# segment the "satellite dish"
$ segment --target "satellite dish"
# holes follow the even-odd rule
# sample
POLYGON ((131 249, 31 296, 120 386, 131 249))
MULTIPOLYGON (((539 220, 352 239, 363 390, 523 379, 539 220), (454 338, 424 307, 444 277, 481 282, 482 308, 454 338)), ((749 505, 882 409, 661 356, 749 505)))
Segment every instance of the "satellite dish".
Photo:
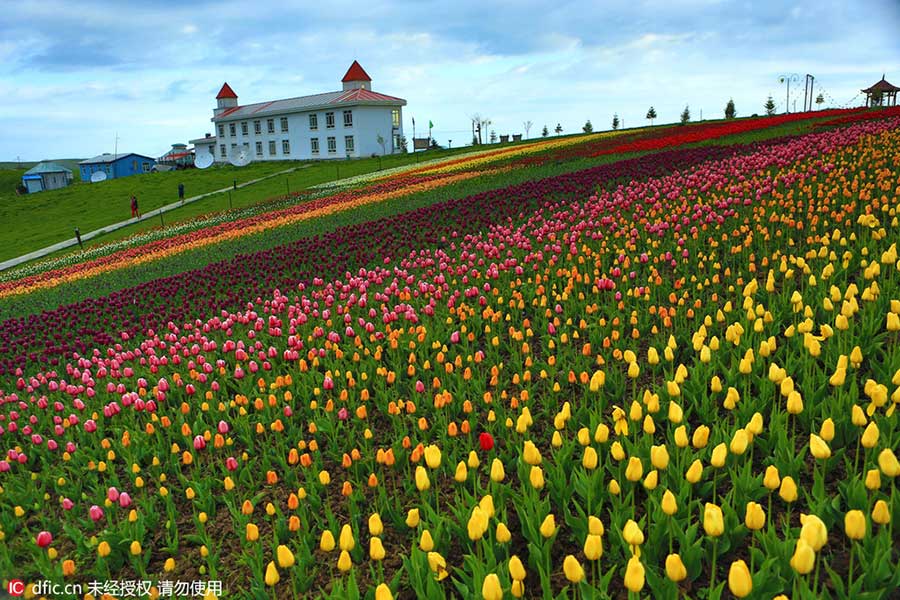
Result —
POLYGON ((242 167, 247 165, 254 159, 247 148, 240 148, 232 151, 229 157, 229 162, 236 167, 242 167))
POLYGON ((93 173, 90 178, 91 183, 96 183, 104 181, 107 179, 107 175, 104 171, 99 171, 93 173))
POLYGON ((214 157, 209 153, 202 153, 197 156, 194 164, 196 168, 202 169, 206 169, 212 165, 214 161, 214 157))

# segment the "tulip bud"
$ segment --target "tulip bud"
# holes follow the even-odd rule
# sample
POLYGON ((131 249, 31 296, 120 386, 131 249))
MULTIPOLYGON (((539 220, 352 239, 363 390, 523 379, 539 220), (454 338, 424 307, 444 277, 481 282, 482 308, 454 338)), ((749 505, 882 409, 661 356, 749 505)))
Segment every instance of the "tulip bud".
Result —
POLYGON ((541 464, 542 458, 539 451, 532 441, 528 440, 524 442, 523 456, 523 460, 528 464, 533 466, 541 464))
POLYGON ((454 476, 454 480, 459 483, 464 483, 467 479, 468 473, 466 463, 462 461, 460 461, 457 466, 454 476))
POLYGON ((624 526, 622 535, 624 540, 631 546, 637 546, 643 544, 645 538, 642 531, 635 521, 629 519, 624 526))
POLYGON ((295 557, 289 548, 285 545, 278 545, 276 552, 278 566, 282 568, 289 568, 295 564, 295 557))
POLYGON ((386 553, 380 538, 378 537, 374 536, 370 538, 369 553, 371 559, 375 561, 382 561, 385 557, 386 553))
POLYGON ((665 563, 665 569, 667 577, 672 581, 677 583, 683 580, 687 577, 687 572, 682 560, 678 553, 668 554, 665 563))
POLYGON ((700 481, 703 471, 703 467, 701 462, 699 459, 695 459, 690 466, 686 473, 685 478, 689 483, 694 484, 700 481))
POLYGON ((563 565, 564 574, 569 581, 576 584, 582 581, 584 577, 584 569, 576 558, 570 554, 565 557, 563 565))
POLYGON ((749 437, 745 429, 738 429, 735 433, 731 441, 729 448, 732 454, 741 455, 745 452, 749 444, 749 437))
POLYGON ((440 466, 441 460, 441 450, 435 445, 430 445, 425 447, 424 452, 426 463, 430 469, 436 469, 440 466))
POLYGON ((831 451, 827 443, 819 436, 815 434, 810 434, 810 440, 809 444, 811 453, 817 460, 827 460, 831 455, 831 451))
POLYGON ((495 535, 497 543, 508 543, 511 539, 511 533, 508 528, 503 522, 497 524, 495 535))
POLYGON ((252 523, 248 523, 246 526, 245 539, 250 542, 255 542, 259 537, 259 531, 257 526, 252 523))
POLYGON ((376 587, 375 594, 375 600, 394 600, 393 595, 389 587, 385 583, 381 583, 376 587))
POLYGON ((543 521, 540 527, 540 532, 544 538, 548 538, 552 536, 556 531, 555 518, 553 514, 548 514, 543 521))
POLYGON ((798 573, 802 575, 810 573, 813 569, 816 556, 814 551, 810 545, 802 538, 797 540, 794 554, 790 560, 790 566, 798 573))
POLYGON ((650 454, 653 467, 659 470, 665 470, 669 463, 669 455, 665 445, 651 446, 650 454))
POLYGON ((136 541, 131 542, 130 549, 130 553, 135 556, 141 555, 142 551, 140 542, 136 541))
POLYGON ((753 587, 752 578, 746 563, 742 560, 735 560, 731 565, 729 570, 728 581, 729 588, 734 595, 739 598, 743 598, 750 594, 753 587))
POLYGON ((484 600, 502 600, 503 593, 499 578, 494 572, 486 576, 482 586, 482 595, 484 600))
POLYGON ((603 552, 602 541, 602 537, 598 535, 589 534, 586 538, 583 548, 586 559, 593 561, 597 560, 601 557, 603 552))
POLYGON ((413 509, 409 509, 406 519, 406 525, 411 528, 417 527, 420 521, 419 509, 415 508, 413 509))
POLYGON ((851 510, 846 513, 845 518, 845 532, 849 539, 860 540, 864 538, 866 533, 866 519, 864 513, 860 510, 851 510))
POLYGON ((490 475, 491 480, 495 482, 501 482, 505 477, 505 471, 502 462, 498 458, 494 458, 492 462, 491 468, 490 475))
POLYGON ((270 587, 274 587, 280 580, 280 576, 277 569, 274 561, 270 561, 267 566, 265 574, 265 584, 270 587))
POLYGON ((814 552, 819 552, 827 541, 827 529, 824 523, 818 516, 802 514, 800 516, 801 526, 800 537, 805 540, 812 548, 814 552))
POLYGON ((834 421, 830 418, 826 418, 822 425, 820 429, 819 436, 825 441, 830 443, 833 439, 835 434, 834 421))
POLYGON ((335 547, 335 540, 333 535, 330 530, 326 530, 322 532, 320 539, 320 549, 325 552, 331 552, 335 547))
POLYGON ((864 431, 861 441, 862 446, 868 449, 872 448, 877 444, 879 437, 879 429, 876 423, 872 420, 868 425, 864 431))
POLYGON ((598 518, 594 516, 588 516, 588 523, 589 535, 595 535, 602 536, 604 533, 604 527, 602 521, 598 518))
POLYGON ((340 553, 339 558, 337 562, 337 567, 341 572, 345 572, 349 571, 352 566, 352 561, 348 550, 342 550, 340 553))
POLYGON ((426 469, 420 465, 416 467, 415 474, 415 484, 418 490, 421 492, 428 490, 430 487, 430 481, 426 469))
POLYGON ((751 501, 746 504, 745 524, 749 530, 760 530, 765 524, 765 512, 760 504, 751 501))
POLYGON ((881 525, 885 525, 891 522, 891 518, 890 511, 885 500, 877 500, 872 511, 872 521, 881 525))
POLYGON ((713 450, 712 456, 710 462, 711 466, 716 468, 720 468, 724 466, 727 456, 728 451, 726 445, 723 443, 719 443, 713 450))
POLYGON ((526 572, 523 564, 517 555, 515 555, 510 558, 508 566, 510 577, 516 581, 523 581, 526 577, 526 572))
POLYGON ((692 438, 692 443, 695 449, 699 449, 703 448, 707 445, 710 432, 709 428, 705 425, 700 425, 694 432, 692 438))
POLYGON ((779 495, 785 502, 790 503, 795 502, 798 496, 798 492, 796 484, 791 476, 787 476, 782 479, 779 491, 779 495))
POLYGON ((542 468, 538 466, 532 466, 530 470, 529 480, 533 488, 539 490, 543 488, 545 484, 542 468))
POLYGON ((714 537, 720 536, 724 531, 724 525, 722 512, 720 507, 711 503, 705 503, 704 513, 703 526, 707 535, 714 537))
POLYGON ((781 484, 781 480, 776 466, 771 465, 766 468, 763 484, 766 488, 771 491, 778 489, 781 484))
POLYGON ((632 482, 638 481, 643 476, 643 467, 640 459, 636 457, 632 456, 629 460, 625 473, 627 479, 632 482))
POLYGON ((420 537, 419 545, 420 549, 426 552, 429 552, 433 550, 434 544, 432 537, 428 529, 424 529, 420 537))
POLYGON ((625 586, 629 591, 637 593, 644 587, 645 577, 645 571, 644 567, 637 556, 632 556, 627 563, 624 581, 625 586))
POLYGON ((663 498, 661 504, 662 509, 664 513, 670 516, 674 515, 677 510, 677 503, 676 498, 672 492, 668 489, 663 493, 663 498))
POLYGON ((893 478, 900 475, 900 463, 893 451, 889 448, 886 448, 878 454, 878 461, 879 467, 884 475, 893 478))

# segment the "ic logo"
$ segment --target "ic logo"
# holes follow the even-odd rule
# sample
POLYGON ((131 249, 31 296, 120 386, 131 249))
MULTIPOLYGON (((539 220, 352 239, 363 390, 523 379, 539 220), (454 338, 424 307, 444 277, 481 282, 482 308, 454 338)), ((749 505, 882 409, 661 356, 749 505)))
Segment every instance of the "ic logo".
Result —
POLYGON ((25 584, 23 580, 17 579, 13 579, 8 582, 7 590, 10 595, 16 597, 24 595, 25 589, 25 584))

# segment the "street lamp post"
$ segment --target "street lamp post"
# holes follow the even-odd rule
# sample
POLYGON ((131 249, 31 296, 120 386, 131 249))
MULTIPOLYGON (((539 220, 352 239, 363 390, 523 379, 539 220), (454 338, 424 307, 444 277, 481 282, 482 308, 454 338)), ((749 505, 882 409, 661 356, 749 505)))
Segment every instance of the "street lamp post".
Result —
POLYGON ((790 85, 792 81, 795 83, 799 83, 799 75, 795 73, 779 76, 779 83, 786 83, 786 113, 790 113, 790 85))

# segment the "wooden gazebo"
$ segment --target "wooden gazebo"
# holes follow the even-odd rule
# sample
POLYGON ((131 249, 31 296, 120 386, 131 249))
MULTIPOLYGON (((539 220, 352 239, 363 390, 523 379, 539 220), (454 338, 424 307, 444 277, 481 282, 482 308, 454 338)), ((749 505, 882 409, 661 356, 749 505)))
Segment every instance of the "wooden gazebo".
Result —
POLYGON ((884 74, 882 79, 870 87, 861 91, 866 94, 866 107, 879 106, 897 106, 897 94, 900 88, 893 85, 886 81, 884 74))

